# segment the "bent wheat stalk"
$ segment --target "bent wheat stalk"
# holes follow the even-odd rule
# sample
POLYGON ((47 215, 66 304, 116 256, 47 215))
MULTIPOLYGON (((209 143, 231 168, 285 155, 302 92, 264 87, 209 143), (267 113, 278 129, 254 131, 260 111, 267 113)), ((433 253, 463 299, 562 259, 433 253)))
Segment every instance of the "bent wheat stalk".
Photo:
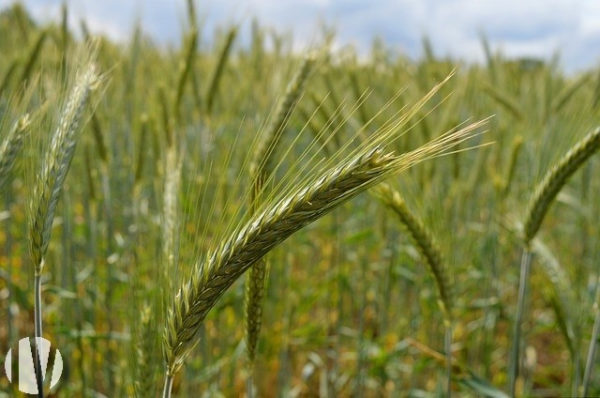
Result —
POLYGON ((203 258, 199 260, 191 277, 180 289, 168 314, 164 339, 166 367, 166 373, 163 396, 170 398, 173 376, 182 366, 191 349, 195 346, 200 326, 210 310, 229 287, 247 270, 272 249, 302 228, 323 216, 339 205, 394 173, 398 173, 424 160, 441 154, 474 135, 473 130, 483 123, 476 123, 462 130, 447 134, 413 151, 400 155, 385 151, 382 145, 368 145, 352 157, 318 173, 275 201, 266 204, 241 227, 233 230, 222 242, 219 247, 213 249, 203 258))
POLYGON ((539 230, 547 212, 557 195, 568 180, 600 147, 600 128, 596 128, 576 144, 550 169, 536 188, 528 206, 523 231, 523 240, 524 246, 521 263, 517 306, 513 331, 511 355, 509 365, 509 393, 514 397, 517 380, 519 376, 519 361, 521 349, 521 326, 524 309, 524 304, 527 294, 527 286, 533 254, 530 247, 532 241, 539 230))
MULTIPOLYGON (((79 76, 69 98, 64 107, 56 130, 52 138, 50 148, 44 158, 41 171, 37 179, 37 184, 34 189, 33 199, 31 203, 31 212, 32 218, 29 231, 30 243, 30 249, 34 264, 34 275, 35 279, 34 288, 35 299, 34 306, 35 338, 42 337, 41 276, 45 261, 44 258, 48 247, 54 215, 62 189, 76 146, 80 122, 91 91, 97 85, 99 78, 94 65, 90 63, 79 76)), ((42 377, 39 366, 39 356, 36 354, 36 374, 39 396, 43 397, 42 384, 42 377)))

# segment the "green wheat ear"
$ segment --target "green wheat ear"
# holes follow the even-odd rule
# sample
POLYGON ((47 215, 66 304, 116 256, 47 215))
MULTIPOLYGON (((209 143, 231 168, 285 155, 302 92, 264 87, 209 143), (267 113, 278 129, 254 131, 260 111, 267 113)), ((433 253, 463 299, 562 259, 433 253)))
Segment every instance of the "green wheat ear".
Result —
POLYGON ((529 202, 524 225, 524 231, 523 236, 524 242, 528 245, 536 235, 550 206, 559 192, 568 180, 570 176, 582 166, 600 147, 600 128, 596 128, 576 144, 547 172, 542 181, 538 184, 532 197, 529 202))
POLYGON ((30 119, 28 114, 26 114, 14 124, 5 140, 0 145, 0 188, 2 188, 8 179, 10 172, 14 166, 17 157, 22 147, 24 139, 30 124, 30 119))
POLYGON ((425 262, 428 266, 431 273, 434 277, 440 299, 439 304, 446 321, 451 321, 452 315, 452 296, 450 279, 447 268, 440 249, 432 234, 418 217, 410 211, 400 193, 392 188, 387 184, 381 184, 373 189, 381 201, 397 215, 411 236, 425 262))
POLYGON ((361 148, 358 152, 330 167, 323 168, 298 185, 289 188, 278 199, 267 202, 242 226, 234 229, 215 247, 205 256, 199 259, 190 279, 183 283, 168 313, 164 339, 166 360, 165 397, 170 396, 174 374, 183 366, 184 360, 198 341, 197 336, 205 317, 223 294, 238 278, 271 250, 300 229, 322 217, 341 204, 393 174, 401 172, 424 160, 440 155, 475 135, 474 130, 481 126, 482 121, 459 131, 446 134, 410 152, 399 155, 384 150, 379 144, 384 144, 396 130, 386 131, 361 148))
POLYGON ((56 130, 52 138, 50 147, 44 158, 41 171, 35 187, 32 203, 32 221, 30 231, 30 241, 31 251, 35 266, 36 274, 41 272, 43 265, 43 259, 47 250, 54 214, 75 149, 78 138, 79 126, 91 92, 97 85, 100 79, 93 64, 89 64, 78 77, 75 85, 64 107, 56 130))
POLYGON ((214 103, 217 96, 221 78, 229 57, 233 43, 238 33, 238 29, 234 27, 228 33, 223 47, 212 75, 206 97, 206 110, 207 114, 211 114, 214 103))

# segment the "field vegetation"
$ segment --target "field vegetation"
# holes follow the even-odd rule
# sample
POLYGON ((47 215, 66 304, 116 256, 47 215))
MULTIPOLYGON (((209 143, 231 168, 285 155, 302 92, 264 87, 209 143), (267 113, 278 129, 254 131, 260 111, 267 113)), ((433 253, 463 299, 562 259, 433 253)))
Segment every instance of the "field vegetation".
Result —
MULTIPOLYGON (((179 46, 158 45, 137 28, 125 44, 89 34, 86 24, 68 26, 68 8, 56 24, 38 25, 19 3, 0 11, 0 350, 4 354, 23 337, 43 336, 61 351, 65 366, 60 385, 45 396, 86 397, 235 397, 283 397, 592 396, 600 394, 595 345, 600 333, 600 158, 600 68, 565 75, 558 60, 510 59, 492 50, 482 34, 485 63, 473 64, 437 57, 426 38, 421 59, 410 59, 375 39, 367 57, 350 46, 333 50, 334 34, 324 29, 321 42, 302 52, 292 51, 292 40, 256 23, 218 28, 210 42, 190 0, 179 46)), ((1 377, 0 396, 17 396, 16 385, 1 377)))

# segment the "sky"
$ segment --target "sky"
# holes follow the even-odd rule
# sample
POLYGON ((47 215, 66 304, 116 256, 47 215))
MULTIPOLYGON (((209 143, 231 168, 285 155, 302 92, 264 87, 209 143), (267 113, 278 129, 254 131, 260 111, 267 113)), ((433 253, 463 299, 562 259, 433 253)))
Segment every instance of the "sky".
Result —
MULTIPOLYGON (((242 40, 248 36, 250 22, 254 16, 263 24, 280 32, 293 34, 295 49, 307 48, 321 37, 323 23, 336 29, 336 47, 353 44, 363 53, 367 52, 374 37, 380 37, 391 47, 412 57, 419 57, 422 51, 422 39, 425 34, 430 39, 436 55, 478 62, 485 59, 480 39, 481 32, 485 33, 493 49, 511 57, 531 56, 549 59, 558 51, 561 56, 561 66, 570 73, 600 64, 600 0, 346 0, 195 0, 199 16, 204 23, 203 35, 208 41, 215 26, 242 24, 242 40)), ((103 33, 116 40, 125 41, 130 36, 136 21, 140 22, 145 32, 161 44, 177 43, 186 24, 186 0, 67 0, 69 6, 71 27, 78 26, 81 19, 85 19, 91 31, 103 33)), ((63 0, 21 0, 38 21, 58 20, 63 0)), ((10 5, 14 0, 0 0, 0 7, 10 5)))

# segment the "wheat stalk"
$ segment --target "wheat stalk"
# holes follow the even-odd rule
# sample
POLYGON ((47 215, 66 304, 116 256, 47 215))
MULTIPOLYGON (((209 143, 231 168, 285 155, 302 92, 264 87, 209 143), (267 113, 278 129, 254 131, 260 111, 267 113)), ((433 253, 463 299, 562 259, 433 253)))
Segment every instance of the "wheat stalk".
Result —
POLYGON ((28 128, 30 124, 30 120, 29 115, 26 114, 17 121, 13 126, 5 139, 0 146, 0 188, 3 187, 8 179, 10 172, 16 162, 16 158, 21 148, 28 128))
POLYGON ((434 277, 440 299, 439 305, 444 315, 445 321, 450 322, 452 317, 452 297, 450 280, 441 251, 433 236, 420 219, 410 211, 400 193, 392 188, 387 184, 381 184, 374 189, 377 195, 387 207, 394 211, 406 228, 434 277))

